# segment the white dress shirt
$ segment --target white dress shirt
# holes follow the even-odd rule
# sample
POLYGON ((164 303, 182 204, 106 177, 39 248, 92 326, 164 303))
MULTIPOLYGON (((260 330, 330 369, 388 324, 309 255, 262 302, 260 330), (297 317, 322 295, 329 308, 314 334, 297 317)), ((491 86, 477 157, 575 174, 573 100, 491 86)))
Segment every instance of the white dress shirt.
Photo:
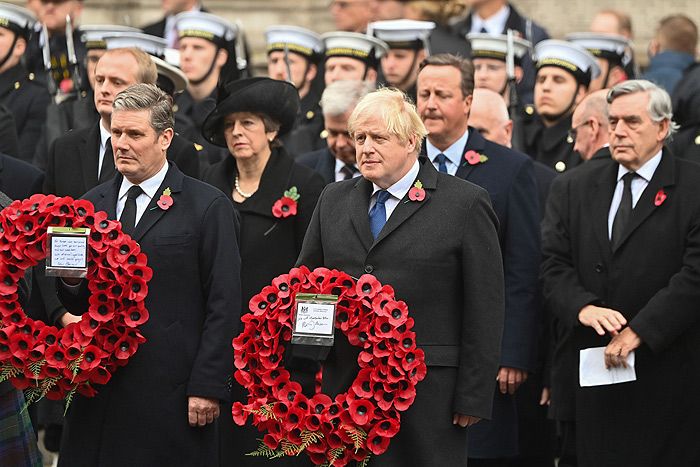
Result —
POLYGON ((486 19, 481 18, 478 14, 474 13, 470 16, 472 20, 470 32, 475 33, 481 32, 482 28, 486 30, 489 35, 502 35, 506 25, 507 20, 510 14, 510 9, 508 5, 504 5, 497 13, 486 19))
POLYGON ((107 141, 111 136, 110 130, 105 129, 102 123, 101 119, 99 124, 100 134, 100 146, 98 160, 97 176, 99 181, 100 175, 105 153, 106 151, 107 141))
MULTIPOLYGON (((632 202, 633 210, 653 176, 661 160, 662 154, 661 150, 643 165, 636 173, 638 176, 633 179, 631 184, 632 202)), ((621 164, 618 169, 617 182, 610 208, 608 218, 608 234, 610 240, 612 233, 613 223, 623 195, 624 185, 623 176, 631 172, 621 164)))
POLYGON ((426 139, 426 154, 437 170, 439 170, 439 163, 434 159, 441 153, 447 157, 446 163, 448 175, 455 175, 463 158, 463 151, 466 145, 469 135, 468 129, 462 136, 449 147, 445 151, 441 151, 426 139))
MULTIPOLYGON (((416 160, 410 170, 398 181, 385 190, 391 195, 386 201, 385 204, 386 220, 388 220, 400 201, 404 198, 413 185, 418 174, 420 166, 419 162, 416 160)), ((376 193, 383 189, 375 184, 373 184, 373 193, 370 200, 369 212, 376 202, 376 193)))
MULTIPOLYGON (((345 173, 341 171, 346 164, 338 159, 335 159, 335 181, 342 181, 346 179, 345 173)), ((353 178, 359 177, 361 174, 357 168, 357 167, 354 163, 353 165, 356 169, 353 174, 353 178)))
MULTIPOLYGON (((163 166, 156 174, 139 185, 144 192, 136 198, 136 210, 135 227, 141 218, 150 202, 157 194, 158 198, 163 193, 156 193, 162 184, 168 170, 169 165, 166 160, 163 166)), ((118 220, 121 216, 125 205, 128 190, 134 185, 124 177, 119 190, 116 209, 116 216, 118 220)))

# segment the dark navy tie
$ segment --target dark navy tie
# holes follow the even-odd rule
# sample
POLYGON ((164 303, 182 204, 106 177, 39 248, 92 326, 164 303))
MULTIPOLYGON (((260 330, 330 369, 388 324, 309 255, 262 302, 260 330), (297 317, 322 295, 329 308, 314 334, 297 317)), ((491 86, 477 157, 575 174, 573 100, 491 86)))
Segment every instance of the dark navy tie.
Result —
POLYGON ((384 190, 380 190, 377 194, 375 205, 372 208, 369 213, 369 218, 370 228, 375 241, 386 222, 386 213, 385 202, 391 197, 390 193, 384 190))
POLYGON ((446 164, 447 158, 442 152, 435 157, 435 161, 437 161, 439 165, 438 168, 439 172, 446 173, 448 173, 446 164))

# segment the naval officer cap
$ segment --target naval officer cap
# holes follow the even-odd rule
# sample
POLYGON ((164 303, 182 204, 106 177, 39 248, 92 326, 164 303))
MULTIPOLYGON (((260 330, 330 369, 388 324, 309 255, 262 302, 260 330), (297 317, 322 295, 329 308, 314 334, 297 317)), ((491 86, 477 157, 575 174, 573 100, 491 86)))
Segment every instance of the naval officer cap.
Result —
POLYGON ((420 50, 425 48, 426 42, 432 31, 436 26, 434 22, 428 21, 420 21, 405 19, 372 22, 368 26, 368 33, 371 32, 377 38, 383 41, 388 45, 390 49, 407 49, 420 50))
POLYGON ((104 36, 107 50, 132 47, 137 48, 153 56, 163 58, 165 54, 165 50, 167 43, 165 39, 155 36, 137 32, 115 32, 108 35, 104 36))
POLYGON ((156 67, 158 75, 157 82, 157 86, 172 97, 173 96, 185 90, 188 84, 188 81, 185 74, 181 69, 165 60, 154 56, 150 57, 156 67))
POLYGON ((127 32, 136 33, 142 32, 141 30, 133 27, 118 25, 84 25, 80 27, 81 39, 87 50, 94 50, 105 49, 108 48, 104 37, 117 33, 127 32))
POLYGON ((323 34, 321 37, 325 46, 325 55, 326 59, 334 57, 347 57, 359 60, 371 67, 377 68, 381 57, 387 53, 389 49, 388 45, 383 41, 374 37, 365 34, 350 32, 335 31, 323 34))
POLYGON ((36 18, 29 9, 6 3, 0 3, 0 27, 8 29, 27 40, 30 36, 36 22, 36 18))
POLYGON ((579 45, 585 48, 594 56, 600 58, 605 59, 611 63, 621 65, 629 61, 627 51, 630 45, 629 41, 626 37, 615 34, 604 34, 588 32, 569 33, 566 37, 566 40, 579 45))
POLYGON ((323 42, 320 35, 310 30, 296 26, 286 25, 275 25, 267 28, 265 34, 268 54, 275 51, 287 51, 297 53, 314 62, 320 60, 323 54, 324 48, 323 42))
POLYGON ((573 43, 559 40, 545 40, 538 43, 535 47, 535 59, 537 69, 550 66, 558 67, 572 74, 580 85, 588 86, 592 80, 600 75, 600 69, 594 56, 581 46, 573 43))
POLYGON ((201 38, 214 43, 222 48, 228 48, 235 40, 238 34, 238 27, 218 16, 200 11, 195 12, 184 12, 175 16, 175 26, 178 32, 179 38, 192 37, 201 38))
MULTIPOLYGON (((471 45, 472 52, 471 53, 472 59, 483 58, 496 59, 504 62, 507 60, 508 48, 508 35, 502 35, 494 36, 486 33, 471 33, 466 36, 471 45)), ((514 60, 516 64, 520 64, 521 61, 531 47, 531 43, 523 39, 513 36, 513 44, 514 60)))

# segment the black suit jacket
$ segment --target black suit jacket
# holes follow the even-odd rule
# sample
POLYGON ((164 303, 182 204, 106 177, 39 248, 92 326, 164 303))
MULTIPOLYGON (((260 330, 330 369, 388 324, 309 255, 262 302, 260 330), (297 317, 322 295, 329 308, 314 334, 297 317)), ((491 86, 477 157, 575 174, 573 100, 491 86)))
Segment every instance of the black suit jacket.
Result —
MULTIPOLYGON (((397 298, 406 302, 414 320, 417 345, 424 350, 428 372, 425 380, 418 385, 415 403, 402 417, 402 428, 378 462, 383 466, 419 465, 424 466, 467 465, 466 430, 456 429, 452 423, 453 412, 490 418, 493 395, 493 384, 498 366, 503 318, 503 273, 497 235, 497 219, 491 207, 486 192, 472 184, 437 172, 429 161, 421 158, 418 176, 426 192, 425 200, 418 202, 402 199, 375 241, 369 227, 368 211, 373 187, 367 179, 360 178, 327 185, 318 202, 298 262, 311 268, 322 266, 340 269, 355 277, 371 272, 383 283, 394 287, 397 298)), ((333 395, 348 388, 356 373, 357 348, 350 347, 342 333, 337 333, 334 347, 324 365, 323 386, 326 393, 333 395)))
POLYGON ((665 148, 660 164, 636 205, 627 231, 617 249, 611 249, 608 233, 608 215, 617 179, 618 164, 612 159, 590 163, 554 181, 543 225, 543 249, 545 257, 542 270, 545 297, 560 324, 573 332, 574 350, 609 344, 610 336, 598 336, 593 329, 578 324, 578 313, 587 303, 619 310, 643 342, 635 352, 637 382, 577 389, 576 407, 579 465, 596 466, 629 465, 641 466, 664 465, 696 465, 700 455, 700 447, 693 439, 700 409, 697 393, 700 371, 700 322, 697 307, 700 295, 700 165, 673 158, 665 148), (618 443, 614 450, 605 448, 614 435, 618 443), (666 193, 665 201, 656 201, 660 193, 666 193))
MULTIPOLYGON (((88 191, 98 185, 98 169, 100 138, 99 120, 90 127, 74 130, 55 140, 49 151, 48 161, 44 186, 44 193, 79 198, 88 191)), ((199 178, 199 163, 197 151, 193 144, 175 134, 167 153, 168 159, 174 162, 183 173, 195 178, 199 178)))
MULTIPOLYGON (((471 150, 488 157, 487 162, 471 165, 463 159, 455 175, 487 190, 499 221, 499 238, 503 259, 505 294, 505 317, 500 366, 533 370, 536 351, 537 322, 539 317, 537 298, 540 252, 539 222, 540 218, 539 195, 532 160, 527 156, 487 140, 475 128, 469 128, 469 136, 462 155, 471 150)), ((517 455, 517 417, 513 396, 495 394, 493 420, 479 424, 470 429, 470 456, 482 458, 507 457, 517 455)))
MULTIPOLYGON (((154 197, 136 226, 133 237, 148 256, 148 265, 154 270, 145 304, 151 317, 140 329, 147 342, 141 345, 127 365, 117 370, 94 398, 76 397, 70 407, 61 454, 60 466, 143 466, 160 465, 185 466, 219 466, 217 447, 217 422, 201 428, 191 428, 187 421, 187 396, 197 396, 227 400, 228 382, 233 370, 231 340, 237 334, 240 312, 240 260, 238 252, 238 225, 231 203, 222 193, 210 186, 183 174, 172 163, 157 194, 170 187, 174 204, 166 211, 156 205, 159 196, 154 197), (129 437, 128 449, 124 445, 124 433, 129 437)), ((119 174, 110 182, 100 185, 86 194, 85 198, 114 220, 118 192, 123 178, 119 174)), ((69 310, 80 313, 87 308, 87 294, 72 295, 59 287, 62 299, 69 310)))
POLYGON ((335 157, 327 147, 325 148, 304 154, 297 158, 297 162, 302 165, 310 168, 314 170, 322 176, 326 184, 335 182, 335 157))

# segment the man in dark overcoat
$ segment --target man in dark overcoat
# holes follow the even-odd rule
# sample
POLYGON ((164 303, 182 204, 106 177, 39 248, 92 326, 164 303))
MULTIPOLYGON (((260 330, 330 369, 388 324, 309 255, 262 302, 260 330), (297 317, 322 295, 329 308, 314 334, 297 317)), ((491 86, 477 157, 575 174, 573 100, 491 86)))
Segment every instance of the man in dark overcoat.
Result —
MULTIPOLYGON (((371 462, 383 466, 418 466, 427 467, 467 465, 467 426, 491 415, 494 382, 498 367, 504 303, 502 262, 497 234, 497 220, 484 190, 457 178, 437 172, 428 160, 417 157, 426 131, 415 109, 399 90, 383 89, 367 95, 359 102, 350 118, 349 131, 355 142, 358 165, 363 177, 328 185, 319 199, 297 263, 312 268, 321 266, 340 269, 355 277, 370 273, 395 289, 397 298, 405 301, 415 322, 417 344, 425 353, 427 376, 418 386, 415 402, 401 417, 401 428, 386 452, 371 462), (419 180, 425 197, 411 200, 407 193, 419 180)), ((358 349, 350 346, 342 333, 337 333, 334 346, 324 364, 323 391, 332 396, 347 389, 355 375, 358 349)))
MULTIPOLYGON (((219 402, 228 399, 233 355, 231 341, 237 330, 240 313, 240 261, 237 243, 238 225, 231 203, 219 190, 184 175, 166 159, 166 151, 173 134, 172 100, 154 85, 138 84, 124 91, 114 100, 114 114, 111 124, 115 162, 119 175, 87 193, 84 198, 94 203, 95 209, 107 212, 110 219, 119 219, 123 229, 135 239, 148 257, 148 265, 154 270, 145 301, 151 317, 140 329, 146 339, 126 366, 115 372, 94 398, 76 397, 69 409, 59 462, 60 466, 130 467, 175 466, 218 466, 218 428, 219 402), (172 203, 167 210, 155 204, 166 189, 171 191, 172 203)), ((79 319, 75 314, 86 310, 88 293, 84 283, 78 286, 60 285, 59 294, 70 312, 54 318, 64 325, 79 319)))
POLYGON ((629 81, 616 86, 608 93, 611 159, 597 161, 553 182, 543 225, 543 274, 545 300, 559 322, 571 329, 577 364, 579 350, 603 346, 605 363, 600 362, 600 369, 630 365, 629 354, 634 351, 635 380, 624 383, 576 388, 576 409, 578 465, 583 467, 634 466, 697 466, 700 461, 700 446, 696 441, 700 417, 700 401, 696 395, 700 372, 700 356, 697 343, 700 338, 700 322, 696 307, 700 296, 700 166, 673 157, 664 144, 673 132, 671 102, 667 92, 647 81, 629 81))
POLYGON ((499 241, 503 257, 505 294, 505 319, 499 372, 492 384, 494 407, 492 420, 480 423, 470 430, 470 464, 480 465, 482 459, 502 459, 517 456, 518 448, 517 416, 514 393, 533 367, 538 313, 536 299, 540 250, 539 227, 539 196, 532 160, 528 156, 487 140, 476 130, 468 125, 474 87, 474 68, 469 60, 447 54, 438 54, 423 60, 418 77, 418 111, 428 131, 424 152, 437 170, 467 180, 487 190, 499 221, 499 241))

